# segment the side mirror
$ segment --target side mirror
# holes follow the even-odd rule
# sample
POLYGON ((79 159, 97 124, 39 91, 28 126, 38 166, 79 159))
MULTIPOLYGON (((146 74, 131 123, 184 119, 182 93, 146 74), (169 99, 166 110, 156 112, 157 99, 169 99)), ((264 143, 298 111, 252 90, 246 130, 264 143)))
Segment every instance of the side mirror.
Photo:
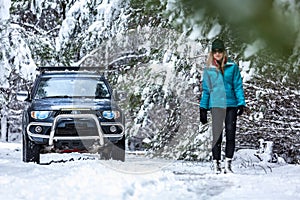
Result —
POLYGON ((30 97, 30 94, 26 91, 21 91, 17 93, 16 96, 18 101, 29 101, 30 97))

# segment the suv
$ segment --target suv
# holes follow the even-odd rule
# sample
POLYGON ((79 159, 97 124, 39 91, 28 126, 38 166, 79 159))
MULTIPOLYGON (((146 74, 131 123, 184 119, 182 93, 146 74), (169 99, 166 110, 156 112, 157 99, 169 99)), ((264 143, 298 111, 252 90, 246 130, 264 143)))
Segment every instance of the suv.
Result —
POLYGON ((121 110, 115 102, 117 95, 112 90, 107 80, 101 73, 96 71, 96 68, 64 67, 41 67, 37 69, 41 73, 37 76, 32 89, 25 101, 28 102, 24 110, 22 118, 23 158, 23 162, 33 162, 40 163, 40 153, 55 152, 97 152, 104 158, 125 161, 125 133, 124 116, 121 110))

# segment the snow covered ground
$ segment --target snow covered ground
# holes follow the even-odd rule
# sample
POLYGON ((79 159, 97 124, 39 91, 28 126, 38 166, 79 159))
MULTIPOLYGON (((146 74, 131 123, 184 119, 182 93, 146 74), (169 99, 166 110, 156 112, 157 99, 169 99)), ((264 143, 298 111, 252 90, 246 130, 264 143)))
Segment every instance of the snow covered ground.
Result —
POLYGON ((96 155, 75 153, 67 154, 41 154, 42 165, 30 163, 23 163, 21 159, 21 143, 0 143, 0 199, 98 199, 119 199, 123 200, 144 199, 198 199, 273 199, 300 199, 300 165, 262 163, 253 155, 254 150, 245 150, 237 152, 233 168, 236 173, 231 175, 222 174, 217 176, 211 172, 211 164, 207 162, 188 162, 146 158, 142 155, 136 155, 128 154, 126 162, 99 160, 96 155))

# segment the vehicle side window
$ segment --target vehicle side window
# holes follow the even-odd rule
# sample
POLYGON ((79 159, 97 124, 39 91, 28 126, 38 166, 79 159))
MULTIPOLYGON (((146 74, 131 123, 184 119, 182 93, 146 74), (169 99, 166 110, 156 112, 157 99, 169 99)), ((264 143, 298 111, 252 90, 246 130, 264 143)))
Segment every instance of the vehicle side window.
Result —
POLYGON ((96 87, 95 96, 97 98, 102 98, 109 97, 109 94, 108 89, 104 83, 103 82, 99 82, 96 87))
POLYGON ((38 86, 37 91, 34 98, 37 99, 39 99, 43 98, 47 96, 47 91, 45 89, 47 86, 47 81, 50 79, 48 78, 49 79, 44 79, 40 81, 38 86))

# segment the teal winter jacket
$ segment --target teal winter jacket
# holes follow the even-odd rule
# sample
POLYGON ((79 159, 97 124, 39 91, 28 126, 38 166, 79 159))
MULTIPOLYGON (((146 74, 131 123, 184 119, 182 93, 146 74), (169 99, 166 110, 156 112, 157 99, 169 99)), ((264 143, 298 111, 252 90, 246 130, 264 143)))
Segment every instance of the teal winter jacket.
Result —
POLYGON ((200 103, 200 107, 208 109, 215 107, 222 108, 230 107, 245 106, 245 100, 242 79, 240 73, 239 68, 233 61, 228 61, 224 67, 224 74, 213 65, 205 68, 203 73, 202 88, 202 95, 200 103))

